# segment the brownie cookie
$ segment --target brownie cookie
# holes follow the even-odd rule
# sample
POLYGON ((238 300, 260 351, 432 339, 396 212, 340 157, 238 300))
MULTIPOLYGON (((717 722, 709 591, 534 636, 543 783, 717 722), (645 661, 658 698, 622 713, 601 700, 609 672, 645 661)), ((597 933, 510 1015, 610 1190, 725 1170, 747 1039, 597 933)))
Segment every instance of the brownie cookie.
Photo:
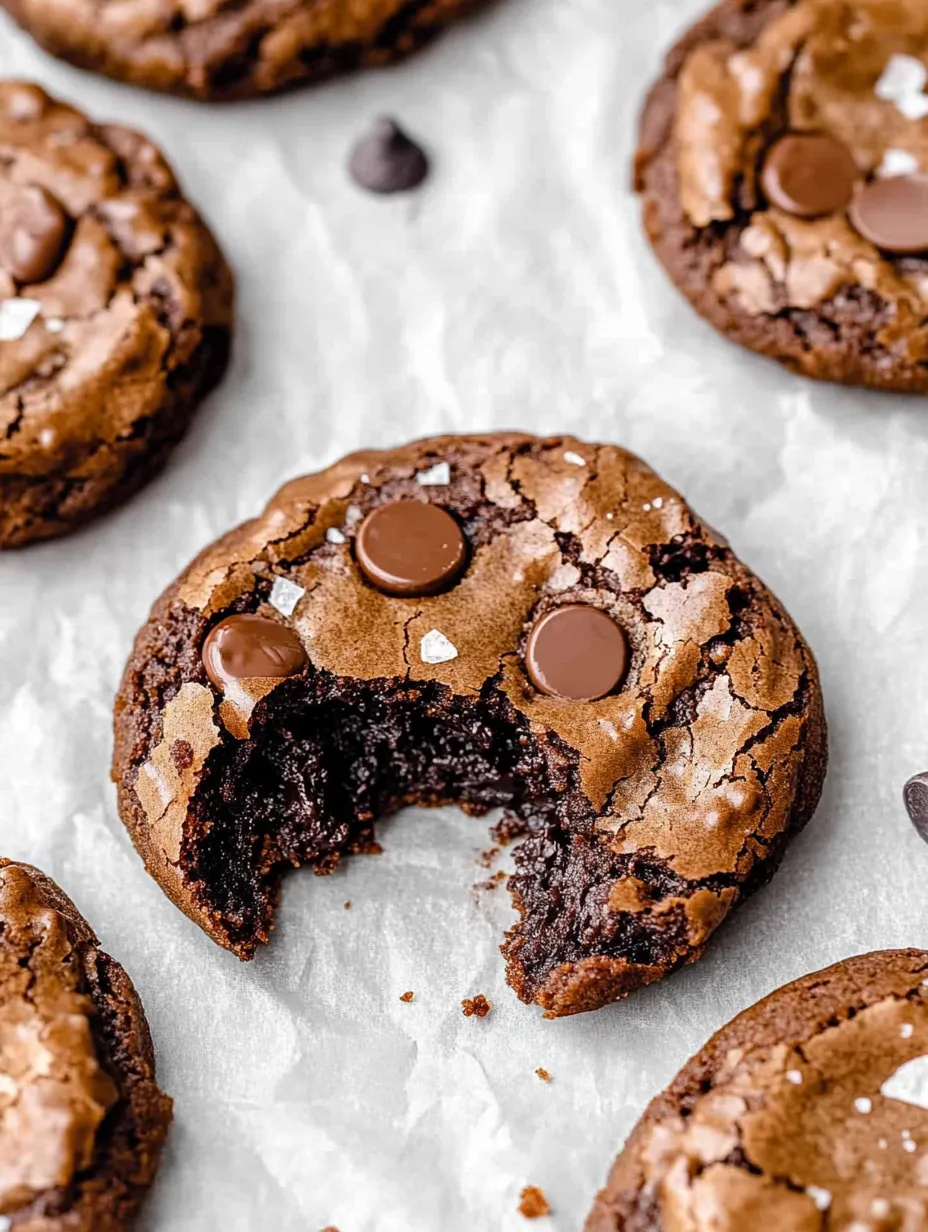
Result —
POLYGON ((521 917, 503 946, 514 991, 554 1016, 598 1008, 700 956, 713 930, 743 896, 772 876, 788 841, 808 820, 819 798, 827 752, 817 668, 798 631, 778 602, 670 487, 622 448, 518 435, 436 438, 384 453, 361 453, 283 488, 261 516, 209 547, 159 600, 135 644, 116 705, 114 770, 121 814, 148 869, 169 896, 216 941, 247 960, 268 937, 283 870, 303 863, 328 873, 344 854, 371 848, 375 821, 404 805, 456 803, 476 815, 502 805, 521 838, 510 888, 521 917))
POLYGON ((141 86, 206 100, 220 101, 253 97, 363 66, 387 64, 412 53, 450 21, 485 0, 159 0, 154 5, 148 0, 0 0, 2 7, 48 51, 75 64, 141 86))
POLYGON ((0 859, 0 1226, 15 1232, 117 1232, 127 1226, 154 1179, 173 1107, 155 1083, 153 1048, 141 1003, 125 971, 102 951, 93 932, 61 890, 38 870, 23 864, 0 859))
POLYGON ((664 74, 649 96, 641 122, 636 178, 648 236, 671 278, 703 316, 728 337, 807 376, 886 390, 928 391, 928 50, 928 9, 922 0, 724 0, 669 53, 664 74))
POLYGON ((62 534, 135 491, 158 469, 183 432, 199 400, 219 379, 227 361, 232 313, 232 278, 206 226, 183 198, 173 174, 156 148, 142 136, 118 125, 96 125, 31 84, 0 81, 0 549, 62 534))
POLYGON ((648 1109, 630 1137, 586 1225, 587 1232, 738 1232, 756 1229, 801 1232, 922 1232, 928 1219, 928 952, 902 949, 859 956, 793 982, 746 1011, 717 1033, 648 1109))

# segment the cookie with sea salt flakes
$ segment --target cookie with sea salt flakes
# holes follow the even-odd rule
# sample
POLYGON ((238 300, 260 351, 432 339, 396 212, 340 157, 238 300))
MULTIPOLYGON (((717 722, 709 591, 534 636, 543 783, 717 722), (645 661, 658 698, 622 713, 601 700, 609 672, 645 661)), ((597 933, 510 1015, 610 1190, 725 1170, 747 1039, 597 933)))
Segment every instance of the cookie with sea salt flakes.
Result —
POLYGON ((228 357, 232 312, 232 278, 221 253, 157 149, 141 135, 117 125, 97 124, 28 83, 0 80, 0 550, 63 534, 133 493, 157 471, 183 433, 199 401, 219 381, 228 357))
POLYGON ((922 0, 724 0, 674 46, 642 112, 635 176, 647 235, 672 280, 703 316, 727 337, 810 377, 889 390, 928 391, 928 10, 922 0))
POLYGON ((35 0, 0 0, 0 5, 49 52, 75 64, 144 87, 211 101, 253 97, 368 65, 385 65, 414 52, 455 18, 487 0, 187 0, 35 0))
POLYGON ((504 943, 510 983, 520 997, 556 1016, 597 1008, 699 957, 716 927, 743 897, 768 879, 817 804, 825 768, 827 739, 814 657, 782 606, 673 489, 621 448, 514 435, 439 437, 381 453, 362 453, 282 488, 262 515, 208 548, 161 597, 137 639, 116 704, 114 765, 120 812, 147 867, 171 899, 220 944, 247 960, 269 936, 283 872, 302 863, 327 872, 345 855, 371 849, 375 823, 405 804, 457 803, 472 813, 510 808, 521 832, 510 889, 521 918, 504 943))
POLYGON ((93 931, 64 893, 37 868, 0 858, 0 1227, 7 1232, 121 1232, 128 1228, 153 1181, 172 1116, 172 1103, 156 1086, 152 1041, 139 997, 124 970, 101 950, 93 931))
POLYGON ((872 953, 849 959, 779 989, 723 1027, 650 1105, 623 1149, 587 1223, 585 1232, 826 1232, 922 1232, 928 1222, 928 952, 912 949, 872 953))

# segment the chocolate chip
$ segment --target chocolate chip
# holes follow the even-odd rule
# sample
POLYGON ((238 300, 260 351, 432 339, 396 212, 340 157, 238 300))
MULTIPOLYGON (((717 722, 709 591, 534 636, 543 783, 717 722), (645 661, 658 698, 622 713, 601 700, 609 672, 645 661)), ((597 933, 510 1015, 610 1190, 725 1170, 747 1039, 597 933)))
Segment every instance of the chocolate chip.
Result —
POLYGON ((55 198, 42 187, 26 187, 19 190, 11 201, 5 202, 0 221, 0 267, 18 282, 28 284, 45 282, 55 272, 63 256, 68 230, 68 220, 64 210, 55 198))
POLYGON ((628 645, 624 632, 606 612, 588 605, 572 604, 555 608, 535 624, 529 636, 526 654, 526 666, 530 679, 539 691, 550 696, 576 700, 596 700, 612 692, 625 677, 629 659, 628 645))
POLYGON ((928 175, 911 175, 875 180, 861 187, 853 199, 850 209, 850 218, 857 231, 877 247, 896 255, 914 255, 928 250, 928 175))
POLYGON ((457 577, 466 563, 467 547, 463 533, 454 518, 439 506, 415 500, 400 500, 381 506, 368 515, 357 533, 355 548, 360 568, 371 583, 389 595, 422 596, 434 594, 457 577))
POLYGON ((800 218, 820 217, 846 208, 851 201, 855 185, 859 178, 859 170, 849 149, 840 141, 824 133, 793 133, 781 138, 769 151, 762 173, 762 186, 767 197, 774 206, 800 218))
POLYGON ((410 190, 423 182, 428 175, 429 163, 425 152, 390 118, 382 117, 375 121, 372 130, 355 145, 349 160, 349 169, 353 179, 359 186, 372 192, 385 194, 410 190))
POLYGON ((202 657, 207 676, 220 691, 231 681, 249 678, 284 678, 299 674, 308 663, 307 655, 297 634, 286 625, 264 617, 246 614, 228 617, 212 629, 203 646, 202 657))
POLYGON ((905 806, 914 827, 919 835, 924 841, 928 842, 928 773, 921 773, 911 778, 905 785, 903 793, 905 806))

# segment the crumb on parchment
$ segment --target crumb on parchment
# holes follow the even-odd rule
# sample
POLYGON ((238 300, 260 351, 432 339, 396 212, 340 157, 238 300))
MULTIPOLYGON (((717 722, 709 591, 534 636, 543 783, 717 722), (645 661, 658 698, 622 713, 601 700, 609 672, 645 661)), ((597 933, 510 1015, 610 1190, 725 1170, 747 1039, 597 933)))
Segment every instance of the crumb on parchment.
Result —
POLYGON ((472 999, 462 999, 462 1012, 465 1017, 472 1017, 485 1018, 491 1009, 491 1004, 483 994, 479 994, 472 999))
POLYGON ((539 1079, 546 1083, 551 1082, 551 1077, 549 1073, 545 1068, 538 1067, 535 1072, 539 1079))
POLYGON ((415 995, 413 991, 407 991, 400 996, 401 1002, 407 1003, 411 1003, 413 1000, 415 995))
MULTIPOLYGON (((351 901, 349 900, 344 903, 344 909, 347 910, 351 908, 351 901)), ((327 1230, 323 1230, 323 1232, 327 1232, 327 1230)))
POLYGON ((551 1214, 551 1208, 542 1190, 535 1186, 527 1186, 521 1192, 518 1210, 521 1215, 528 1219, 537 1219, 551 1214))

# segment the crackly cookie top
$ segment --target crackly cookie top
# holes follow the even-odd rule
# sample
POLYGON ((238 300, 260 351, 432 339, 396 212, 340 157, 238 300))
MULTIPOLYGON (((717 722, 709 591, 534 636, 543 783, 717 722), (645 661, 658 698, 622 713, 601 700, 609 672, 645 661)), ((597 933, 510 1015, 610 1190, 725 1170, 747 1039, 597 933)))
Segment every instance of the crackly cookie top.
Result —
POLYGON ((473 0, 432 0, 426 5, 410 5, 408 0, 207 0, 17 0, 2 0, 2 4, 49 49, 83 64, 155 88, 180 91, 202 97, 235 97, 276 89, 300 79, 346 67, 361 60, 383 62, 412 48, 427 28, 436 25, 473 0))
POLYGON ((681 203, 688 221, 697 228, 736 223, 738 232, 726 262, 713 274, 715 291, 752 315, 774 314, 786 308, 813 309, 847 286, 861 286, 896 309, 878 340, 889 347, 902 339, 921 356, 928 352, 928 337, 917 329, 928 303, 925 265, 905 258, 928 251, 925 200, 928 188, 928 9, 918 0, 797 0, 766 4, 770 14, 752 43, 742 47, 721 36, 698 41, 688 52, 679 72, 673 129, 681 203))
MULTIPOLYGON (((719 873, 740 882, 790 822, 802 769, 809 708, 818 705, 816 668, 797 631, 780 606, 674 490, 625 450, 565 438, 442 437, 385 453, 364 453, 282 488, 263 514, 205 551, 164 598, 152 623, 194 612, 200 621, 190 653, 172 639, 171 687, 161 684, 144 705, 130 779, 147 838, 163 854, 157 863, 169 869, 180 859, 188 809, 210 754, 221 744, 247 739, 260 703, 301 671, 324 671, 340 679, 432 681, 465 698, 500 692, 533 733, 546 735, 576 759, 579 788, 598 813, 600 839, 618 853, 648 852, 694 884, 719 873), (451 554, 428 561, 444 585, 438 593, 394 594, 373 583, 356 559, 358 531, 397 500, 435 505, 467 545, 462 572, 453 533, 442 541, 442 520, 427 524, 451 554), (567 619, 569 645, 600 637, 597 663, 572 697, 555 640, 537 635, 552 614, 576 607, 596 610, 567 619), (287 635, 244 644, 247 629, 226 622, 242 611, 280 625, 287 635)), ((691 901, 693 936, 705 937, 737 894, 717 885, 691 901)), ((651 907, 644 889, 632 878, 615 887, 611 911, 639 912, 651 907)))
POLYGON ((123 441, 144 437, 146 423, 173 397, 172 382, 201 344, 204 324, 229 325, 231 293, 224 266, 205 227, 181 197, 173 175, 156 148, 139 135, 115 125, 94 125, 77 111, 50 98, 35 85, 0 82, 0 475, 32 479, 66 472, 77 483, 106 473, 123 441))
POLYGON ((4 862, 0 863, 0 1214, 14 1214, 47 1192, 64 1189, 92 1163, 99 1127, 117 1099, 117 1089, 97 1058, 91 1028, 93 1003, 81 990, 80 946, 96 944, 92 933, 63 896, 39 872, 26 866, 4 862))
POLYGON ((725 1027, 685 1069, 668 1091, 651 1106, 620 1159, 588 1227, 599 1232, 627 1227, 655 1232, 727 1232, 758 1227, 788 1232, 919 1232, 928 1226, 928 954, 918 951, 895 951, 855 958, 781 989, 725 1027))

